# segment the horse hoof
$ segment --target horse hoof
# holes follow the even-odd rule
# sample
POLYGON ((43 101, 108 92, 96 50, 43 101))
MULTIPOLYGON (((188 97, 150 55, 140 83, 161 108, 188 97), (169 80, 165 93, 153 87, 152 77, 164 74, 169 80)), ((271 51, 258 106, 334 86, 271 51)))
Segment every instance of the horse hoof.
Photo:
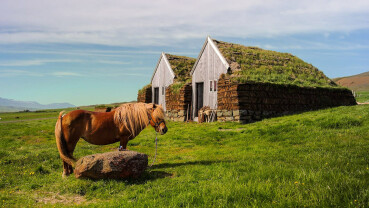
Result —
POLYGON ((120 151, 126 151, 128 149, 124 149, 121 147, 117 150, 120 151))
POLYGON ((70 174, 66 172, 63 172, 62 175, 63 180, 64 179, 68 177, 70 174))

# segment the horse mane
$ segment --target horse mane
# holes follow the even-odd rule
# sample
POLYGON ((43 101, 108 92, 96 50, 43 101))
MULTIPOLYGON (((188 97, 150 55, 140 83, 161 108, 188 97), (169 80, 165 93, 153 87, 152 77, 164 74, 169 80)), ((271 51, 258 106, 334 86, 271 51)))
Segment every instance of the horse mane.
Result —
MULTIPOLYGON (((133 137, 137 136, 141 131, 149 125, 149 114, 147 105, 151 105, 150 104, 142 103, 129 103, 127 104, 122 104, 122 105, 115 109, 114 118, 114 122, 121 128, 126 127, 133 137)), ((164 112, 162 107, 161 106, 157 106, 157 107, 152 114, 152 116, 156 118, 160 118, 164 119, 164 112)))

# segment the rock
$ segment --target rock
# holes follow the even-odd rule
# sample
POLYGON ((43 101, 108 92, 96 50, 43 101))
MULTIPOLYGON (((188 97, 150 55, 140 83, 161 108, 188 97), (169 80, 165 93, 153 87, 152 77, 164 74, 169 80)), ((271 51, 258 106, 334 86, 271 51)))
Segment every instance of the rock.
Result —
POLYGON ((145 154, 133 151, 126 151, 118 151, 96 154, 86 156, 78 160, 74 171, 76 179, 77 178, 106 179, 118 179, 133 178, 137 178, 144 172, 148 165, 148 156, 145 154))
POLYGON ((184 116, 184 110, 180 110, 178 113, 178 116, 184 116))
POLYGON ((233 110, 233 116, 239 116, 240 115, 240 111, 238 110, 233 110))

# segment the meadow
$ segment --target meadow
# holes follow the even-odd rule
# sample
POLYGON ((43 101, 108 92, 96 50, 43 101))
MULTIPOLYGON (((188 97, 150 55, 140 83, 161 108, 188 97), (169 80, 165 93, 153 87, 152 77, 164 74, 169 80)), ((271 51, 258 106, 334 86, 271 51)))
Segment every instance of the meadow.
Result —
MULTIPOLYGON (((168 122, 168 133, 159 137, 157 162, 138 179, 118 180, 100 180, 76 179, 73 175, 65 179, 61 178, 62 164, 57 151, 54 135, 54 127, 58 111, 48 111, 36 113, 22 113, 0 114, 3 119, 0 123, 0 207, 68 207, 72 206, 95 207, 252 207, 369 207, 369 106, 359 105, 348 107, 340 107, 263 120, 252 124, 224 123, 194 123, 168 122), (41 120, 35 118, 47 118, 41 120)), ((148 127, 137 137, 129 143, 128 149, 148 154, 150 164, 155 152, 155 133, 152 127, 148 127)), ((117 150, 119 144, 100 146, 91 145, 81 140, 76 147, 75 155, 77 158, 91 154, 117 150)))
POLYGON ((369 91, 359 91, 357 92, 356 93, 356 98, 355 96, 356 101, 361 103, 365 103, 369 102, 369 91))

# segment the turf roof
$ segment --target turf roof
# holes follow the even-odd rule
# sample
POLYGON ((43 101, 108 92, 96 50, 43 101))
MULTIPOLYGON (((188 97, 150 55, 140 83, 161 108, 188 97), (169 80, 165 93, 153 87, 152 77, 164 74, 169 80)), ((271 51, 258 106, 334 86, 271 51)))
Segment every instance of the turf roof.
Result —
POLYGON ((168 60, 175 75, 175 82, 186 82, 192 79, 191 78, 190 72, 193 66, 196 61, 196 59, 194 58, 183 56, 179 56, 170 54, 166 54, 166 56, 168 60))
POLYGON ((147 89, 152 87, 152 85, 150 84, 148 84, 146 85, 140 89, 139 88, 138 94, 140 94, 145 93, 145 92, 147 89))
POLYGON ((255 47, 249 47, 241 45, 219 41, 212 39, 230 66, 229 77, 230 75, 231 80, 241 83, 249 82, 250 81, 271 83, 284 84, 290 84, 305 87, 338 87, 335 83, 328 78, 324 73, 312 65, 305 62, 299 58, 288 53, 284 53, 267 50, 255 47))

